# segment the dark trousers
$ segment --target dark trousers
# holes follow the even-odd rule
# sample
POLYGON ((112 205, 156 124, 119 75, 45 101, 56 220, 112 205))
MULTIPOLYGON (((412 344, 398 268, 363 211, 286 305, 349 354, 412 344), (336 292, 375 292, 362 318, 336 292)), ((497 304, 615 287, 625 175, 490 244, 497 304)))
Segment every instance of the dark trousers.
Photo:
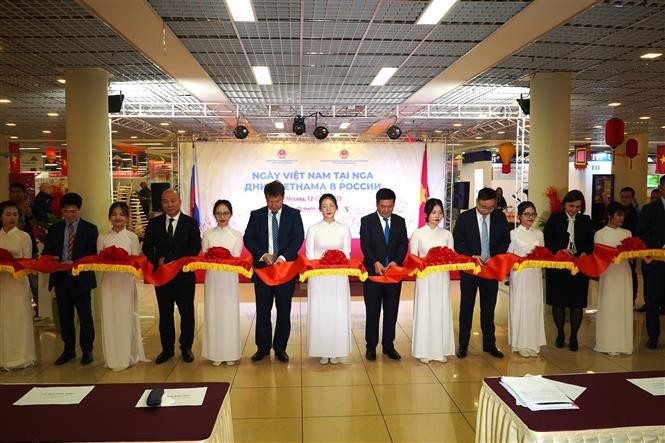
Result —
POLYGON ((177 305, 180 316, 180 335, 179 344, 182 351, 190 350, 194 339, 194 327, 195 325, 194 312, 195 276, 193 272, 186 274, 181 272, 172 280, 163 286, 155 287, 159 311, 159 327, 161 343, 163 352, 170 354, 174 354, 175 338, 174 306, 177 305))
POLYGON ((636 297, 637 299, 638 287, 638 280, 636 268, 637 266, 637 260, 632 259, 634 260, 629 260, 630 270, 631 268, 631 274, 633 286, 633 305, 635 305, 636 297))
POLYGON ((388 284, 376 283, 370 280, 366 280, 363 287, 364 293, 364 300, 366 308, 366 326, 365 337, 367 349, 375 349, 378 343, 379 329, 379 322, 382 305, 383 307, 383 323, 382 346, 384 351, 394 350, 395 330, 398 313, 401 287, 401 283, 393 284, 388 284))
POLYGON ((292 299, 296 282, 295 278, 284 284, 276 286, 268 286, 256 276, 253 278, 254 284, 257 316, 256 314, 256 323, 255 342, 258 350, 266 353, 270 351, 272 342, 272 348, 277 352, 285 352, 290 334, 291 326, 290 316, 292 299), (272 329, 271 314, 273 303, 273 299, 276 306, 277 313, 274 338, 272 338, 272 329))
POLYGON ((67 275, 58 281, 55 286, 56 300, 60 319, 61 331, 61 336, 64 343, 65 352, 71 354, 75 354, 76 343, 74 313, 75 309, 78 315, 80 327, 79 342, 82 352, 87 353, 92 352, 95 333, 91 307, 91 295, 90 290, 85 290, 81 288, 74 277, 67 275))
POLYGON ((481 326, 483 337, 483 349, 495 346, 495 337, 494 312, 497 298, 498 286, 498 281, 494 280, 488 280, 461 272, 460 275, 460 283, 461 295, 459 319, 459 348, 462 350, 467 350, 469 343, 476 297, 476 293, 479 289, 480 295, 480 308, 481 326))
POLYGON ((665 291, 665 262, 658 261, 654 261, 647 265, 648 280, 645 287, 646 291, 645 299, 646 301, 646 326, 649 339, 657 341, 660 335, 660 323, 659 310, 662 296, 665 291))

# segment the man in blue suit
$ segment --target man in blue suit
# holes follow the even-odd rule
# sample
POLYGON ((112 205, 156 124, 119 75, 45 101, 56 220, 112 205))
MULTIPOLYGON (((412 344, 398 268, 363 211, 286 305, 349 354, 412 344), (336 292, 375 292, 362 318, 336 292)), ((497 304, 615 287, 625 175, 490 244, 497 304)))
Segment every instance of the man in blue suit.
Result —
MULTIPOLYGON (((283 204, 285 189, 280 181, 274 181, 264 186, 264 195, 268 206, 252 211, 243 237, 245 246, 253 256, 255 269, 295 260, 304 239, 304 231, 300 211, 283 204)), ((272 346, 276 356, 281 362, 288 362, 289 358, 286 349, 291 327, 290 320, 291 302, 296 282, 296 277, 284 284, 273 286, 266 284, 255 273, 253 277, 257 314, 255 340, 258 349, 252 357, 252 361, 258 361, 269 355, 272 346), (277 311, 277 317, 274 338, 272 336, 271 312, 274 298, 277 311)))
MULTIPOLYGON (((504 213, 496 210, 496 192, 490 188, 483 188, 478 193, 475 207, 462 213, 457 219, 453 232, 455 250, 461 254, 474 257, 483 265, 491 256, 507 252, 510 242, 510 229, 504 213)), ((469 342, 477 290, 480 294, 481 326, 483 337, 483 351, 497 358, 503 358, 503 353, 496 348, 494 317, 498 288, 498 281, 485 279, 462 272, 460 276, 460 288, 461 292, 459 322, 459 348, 457 354, 458 359, 466 357, 469 342)))
MULTIPOLYGON (((648 277, 645 287, 646 315, 646 325, 649 338, 646 344, 648 349, 656 349, 658 345, 660 330, 659 307, 662 294, 665 293, 665 262, 655 260, 648 264, 644 263, 647 268, 648 277)), ((639 223, 638 227, 639 235, 649 248, 665 248, 665 197, 665 175, 660 177, 659 188, 661 198, 643 207, 639 215, 639 223)))
MULTIPOLYGON (((364 257, 364 265, 370 276, 382 276, 386 269, 395 266, 402 266, 408 247, 408 239, 404 218, 393 213, 396 196, 393 190, 386 188, 382 188, 376 192, 376 211, 361 218, 360 235, 361 247, 364 257)), ((378 343, 380 313, 383 305, 383 321, 382 352, 393 360, 399 360, 402 356, 394 349, 395 330, 398 312, 401 287, 401 283, 377 283, 368 279, 364 284, 364 298, 366 309, 366 359, 372 361, 376 359, 376 347, 378 343)))

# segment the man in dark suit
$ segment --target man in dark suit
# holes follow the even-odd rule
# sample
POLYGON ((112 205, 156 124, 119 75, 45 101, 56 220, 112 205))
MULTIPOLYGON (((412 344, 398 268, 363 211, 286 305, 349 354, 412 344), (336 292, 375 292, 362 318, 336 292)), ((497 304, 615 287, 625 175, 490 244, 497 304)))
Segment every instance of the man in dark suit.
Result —
MULTIPOLYGON (((464 212, 457 218, 453 233, 455 249, 458 253, 476 258, 482 265, 492 256, 506 252, 510 243, 510 229, 505 216, 502 212, 494 210, 496 205, 496 192, 490 188, 484 188, 479 191, 474 208, 464 212)), ((498 287, 498 281, 485 279, 466 273, 460 273, 460 283, 461 295, 459 319, 459 349, 457 353, 458 358, 464 358, 467 354, 476 296, 476 291, 480 291, 481 326, 483 337, 483 351, 497 358, 503 358, 503 353, 497 349, 495 341, 494 311, 496 303, 498 287)))
MULTIPOLYGON (((638 213, 633 203, 635 198, 635 190, 631 187, 625 187, 620 190, 619 196, 620 202, 624 208, 624 221, 621 227, 630 231, 632 236, 637 236, 638 224, 638 213)), ((638 281, 636 269, 637 263, 637 259, 631 259, 629 262, 633 286, 633 304, 635 303, 638 291, 638 281)))
MULTIPOLYGON (((150 220, 146 229, 142 251, 156 269, 181 257, 198 255, 201 248, 200 232, 197 222, 192 218, 180 212, 181 202, 179 194, 172 189, 166 189, 161 196, 163 214, 150 220)), ((181 332, 179 342, 183 360, 188 363, 195 359, 191 349, 194 337, 194 300, 196 279, 193 272, 186 273, 181 271, 173 279, 164 285, 155 287, 159 311, 159 327, 162 351, 155 360, 156 364, 162 364, 174 356, 175 337, 174 314, 174 304, 177 304, 181 320, 180 325, 181 332)))
MULTIPOLYGON (((383 188, 376 192, 376 211, 361 218, 360 235, 361 247, 364 257, 364 265, 370 276, 382 276, 386 269, 395 266, 401 266, 406 255, 408 247, 408 240, 405 222, 403 218, 393 213, 396 197, 395 193, 391 189, 383 188)), ((379 333, 379 320, 383 304, 383 324, 382 347, 383 353, 392 359, 397 360, 401 359, 400 354, 394 349, 395 329, 398 312, 401 287, 401 283, 378 283, 367 279, 363 285, 366 310, 366 360, 375 360, 379 333)))
MULTIPOLYGON (((659 307, 662 295, 665 291, 665 262, 654 260, 650 264, 646 264, 648 276, 645 288, 646 312, 646 325, 649 338, 646 344, 648 349, 657 349, 660 331, 659 307)), ((649 248, 665 248, 665 198, 661 197, 665 194, 665 175, 660 177, 659 188, 661 199, 644 206, 639 215, 639 235, 649 248)))
POLYGON ((35 219, 47 227, 49 223, 49 213, 53 198, 51 195, 52 189, 52 184, 45 182, 40 185, 40 190, 34 198, 32 210, 35 219))
MULTIPOLYGON (((81 364, 86 365, 93 361, 93 343, 95 334, 91 306, 91 292, 96 286, 95 274, 91 271, 82 272, 74 278, 69 271, 51 273, 49 280, 49 290, 55 288, 56 300, 59 314, 61 329, 61 336, 64 343, 64 351, 56 361, 54 365, 61 365, 76 357, 75 349, 76 343, 74 317, 75 308, 79 318, 80 328, 79 343, 83 354, 81 360, 81 364)), ((71 263, 86 256, 97 254, 96 246, 98 231, 96 226, 80 218, 80 209, 82 205, 82 197, 75 193, 67 193, 61 197, 60 204, 64 221, 55 224, 50 228, 45 240, 45 246, 42 254, 58 257, 62 263, 71 263)))
MULTIPOLYGON (((253 256, 255 269, 295 260, 304 240, 304 231, 300 211, 283 204, 285 190, 283 183, 274 180, 263 188, 267 205, 251 212, 244 236, 244 245, 253 256)), ((257 350, 252 357, 252 361, 258 361, 269 355, 272 346, 276 356, 281 362, 288 362, 289 358, 286 349, 291 327, 290 320, 291 302, 296 282, 295 278, 284 284, 272 286, 266 284, 255 273, 253 277, 257 313, 255 339, 257 350), (274 297, 277 315, 274 338, 272 336, 271 312, 274 297)))

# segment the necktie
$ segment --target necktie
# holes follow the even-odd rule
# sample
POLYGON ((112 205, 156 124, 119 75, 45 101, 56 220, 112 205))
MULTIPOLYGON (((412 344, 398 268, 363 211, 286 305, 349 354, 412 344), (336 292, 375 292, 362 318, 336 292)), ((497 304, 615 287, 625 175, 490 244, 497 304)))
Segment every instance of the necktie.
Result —
POLYGON ((73 251, 75 234, 74 229, 74 224, 72 223, 68 223, 67 244, 67 260, 70 260, 69 261, 73 260, 73 251))
POLYGON ((167 232, 169 239, 170 240, 172 240, 174 235, 174 230, 173 226, 174 218, 169 218, 169 223, 168 227, 167 232))
POLYGON ((572 254, 576 254, 575 237, 575 231, 574 226, 575 218, 573 217, 568 216, 568 220, 567 231, 569 235, 568 249, 572 254))
MULTIPOLYGON (((388 245, 390 236, 390 231, 389 222, 388 224, 389 219, 387 218, 383 218, 383 219, 385 223, 384 232, 384 236, 386 244, 387 245, 388 245)), ((386 267, 389 262, 389 258, 390 257, 386 256, 385 263, 386 267)))
POLYGON ((272 229, 273 251, 273 256, 278 256, 279 249, 278 242, 278 228, 277 211, 272 211, 272 229))
POLYGON ((488 260, 490 257, 490 250, 489 233, 487 223, 486 216, 482 216, 482 222, 481 245, 481 256, 484 260, 488 260))

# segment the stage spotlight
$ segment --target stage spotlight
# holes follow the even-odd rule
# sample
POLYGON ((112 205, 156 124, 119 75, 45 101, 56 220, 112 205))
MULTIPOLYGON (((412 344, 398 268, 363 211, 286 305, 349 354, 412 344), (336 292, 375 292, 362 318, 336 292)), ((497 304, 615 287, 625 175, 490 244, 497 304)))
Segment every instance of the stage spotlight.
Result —
POLYGON ((243 139, 247 137, 249 135, 249 131, 247 127, 243 125, 238 125, 234 128, 233 132, 234 136, 239 139, 243 139))
POLYGON ((295 134, 299 136, 305 133, 306 129, 305 121, 305 117, 299 115, 294 118, 292 129, 295 134))
POLYGON ((516 99, 516 100, 522 111, 525 115, 529 115, 530 113, 530 99, 528 98, 524 98, 522 94, 521 94, 519 99, 516 99))
POLYGON ((317 139, 322 140, 326 138, 327 137, 329 133, 326 127, 324 126, 317 126, 314 131, 313 134, 317 139))
POLYGON ((402 131, 397 125, 393 125, 388 128, 388 129, 386 133, 388 137, 392 140, 394 140, 398 139, 401 135, 402 131))

